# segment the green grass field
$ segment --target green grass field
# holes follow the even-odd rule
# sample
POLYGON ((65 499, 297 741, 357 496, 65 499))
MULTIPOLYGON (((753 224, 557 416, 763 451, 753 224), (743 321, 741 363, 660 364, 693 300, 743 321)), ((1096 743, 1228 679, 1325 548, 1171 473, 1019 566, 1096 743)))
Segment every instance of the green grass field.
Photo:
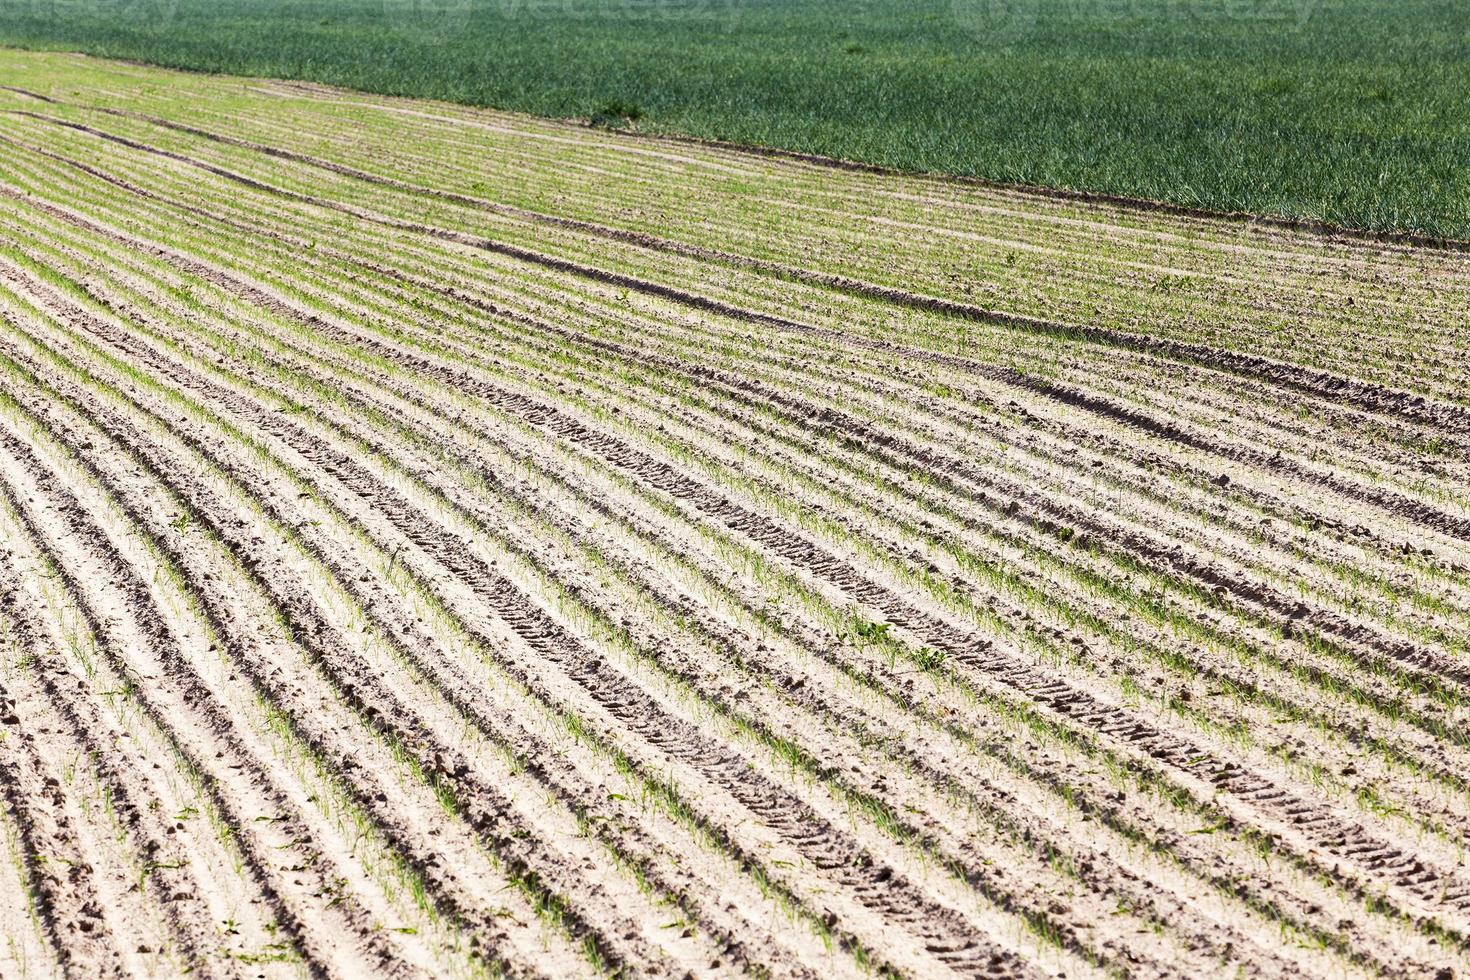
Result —
POLYGON ((0 44, 91 52, 184 68, 317 80, 377 92, 431 97, 557 116, 637 116, 638 127, 780 147, 887 165, 1322 220, 1338 225, 1470 236, 1470 21, 1460 3, 1418 0, 1389 5, 1370 0, 782 0, 130 0, 0 0, 0 44))

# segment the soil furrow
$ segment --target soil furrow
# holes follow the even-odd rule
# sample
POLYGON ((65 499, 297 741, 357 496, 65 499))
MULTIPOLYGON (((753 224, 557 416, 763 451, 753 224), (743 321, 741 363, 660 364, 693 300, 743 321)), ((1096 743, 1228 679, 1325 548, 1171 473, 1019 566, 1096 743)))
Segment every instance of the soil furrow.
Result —
MULTIPOLYGON (((953 655, 958 662, 977 668, 1070 719, 1096 729, 1203 783, 1194 763, 1211 758, 1196 745, 1161 733, 1117 708, 1104 705, 1066 686, 1034 681, 1030 669, 1016 665, 992 666, 979 650, 970 650, 972 637, 923 613, 805 540, 793 539, 755 514, 694 483, 667 464, 647 456, 612 437, 596 433, 552 407, 520 395, 507 393, 456 369, 442 368, 423 358, 353 333, 343 336, 413 370, 429 374, 463 392, 485 398, 491 404, 585 446, 658 489, 684 500, 863 602, 884 612, 892 624, 908 628, 931 646, 953 655)), ((1289 809, 1303 802, 1274 788, 1274 784, 1232 765, 1223 764, 1208 779, 1217 790, 1231 791, 1248 806, 1276 813, 1283 824, 1332 853, 1336 851, 1370 874, 1388 868, 1379 852, 1400 856, 1402 852, 1384 845, 1373 853, 1347 854, 1343 842, 1358 839, 1362 832, 1335 819, 1294 818, 1289 809)), ((1418 900, 1436 904, 1449 881, 1412 858, 1410 867, 1394 875, 1395 882, 1418 900), (1437 880, 1431 883, 1421 881, 1426 872, 1437 880)), ((259 289, 226 275, 224 281, 251 300, 299 320, 316 330, 330 332, 329 325, 318 317, 303 314, 259 289)), ((221 274, 195 263, 195 272, 213 273, 213 281, 220 281, 221 274)))

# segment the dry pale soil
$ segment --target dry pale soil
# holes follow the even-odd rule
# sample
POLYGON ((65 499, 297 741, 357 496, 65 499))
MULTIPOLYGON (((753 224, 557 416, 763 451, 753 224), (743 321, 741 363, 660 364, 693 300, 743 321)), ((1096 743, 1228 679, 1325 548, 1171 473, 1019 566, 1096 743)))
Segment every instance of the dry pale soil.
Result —
POLYGON ((1470 258, 1457 244, 1356 239, 1317 229, 848 168, 813 160, 289 83, 187 75, 66 55, 0 52, 0 976, 635 976, 1464 977, 1470 961, 1470 258))

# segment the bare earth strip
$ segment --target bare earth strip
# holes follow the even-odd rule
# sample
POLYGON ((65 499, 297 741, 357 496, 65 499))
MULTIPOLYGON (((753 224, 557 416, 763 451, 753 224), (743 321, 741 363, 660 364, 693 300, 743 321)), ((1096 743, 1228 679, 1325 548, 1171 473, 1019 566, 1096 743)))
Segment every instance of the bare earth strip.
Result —
POLYGON ((918 177, 294 84, 184 75, 62 54, 0 54, 0 975, 273 976, 1465 976, 1470 956, 1470 264, 1462 252, 918 177))

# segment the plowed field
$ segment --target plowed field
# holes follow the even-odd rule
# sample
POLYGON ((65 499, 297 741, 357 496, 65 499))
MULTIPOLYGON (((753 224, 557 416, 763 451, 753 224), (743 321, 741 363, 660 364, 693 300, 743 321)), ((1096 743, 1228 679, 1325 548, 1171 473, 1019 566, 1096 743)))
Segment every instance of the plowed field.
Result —
POLYGON ((184 75, 66 55, 0 54, 0 975, 651 976, 1464 976, 1470 952, 1470 259, 1453 244, 1350 240, 1312 229, 933 179, 297 84, 184 75))

